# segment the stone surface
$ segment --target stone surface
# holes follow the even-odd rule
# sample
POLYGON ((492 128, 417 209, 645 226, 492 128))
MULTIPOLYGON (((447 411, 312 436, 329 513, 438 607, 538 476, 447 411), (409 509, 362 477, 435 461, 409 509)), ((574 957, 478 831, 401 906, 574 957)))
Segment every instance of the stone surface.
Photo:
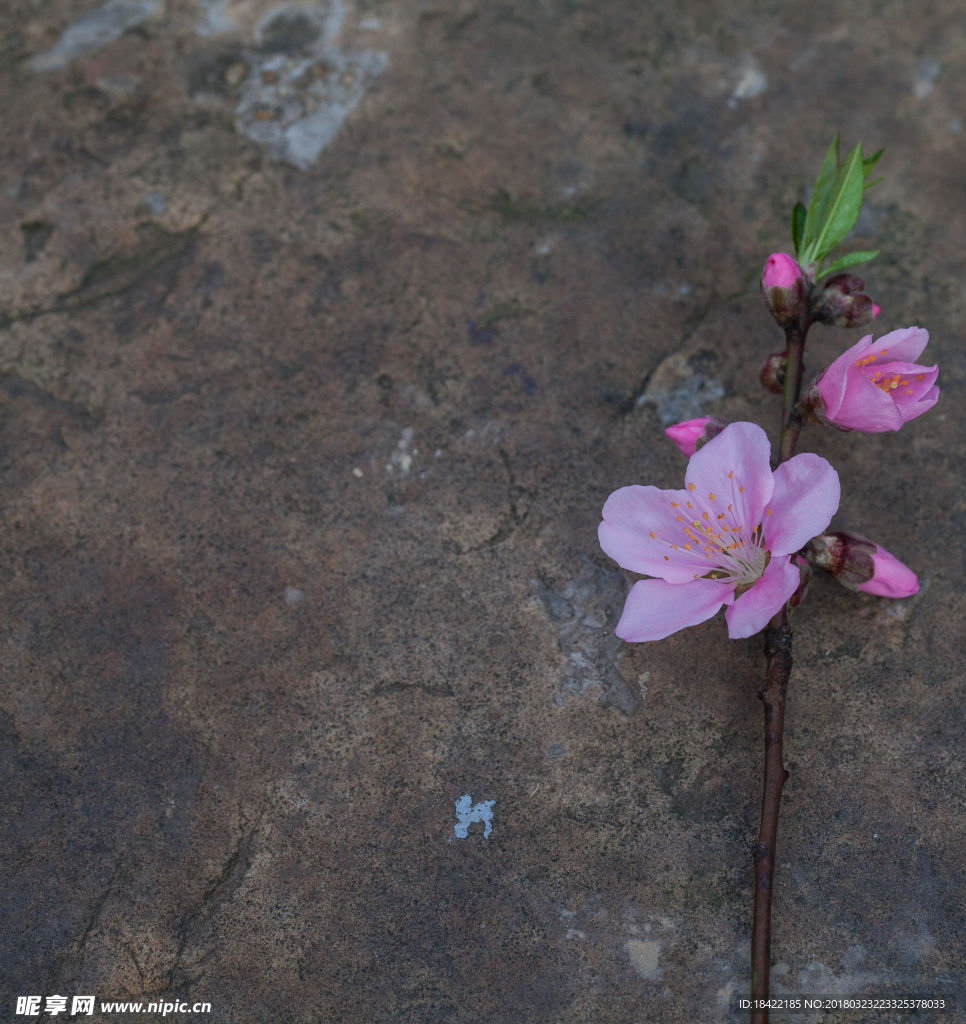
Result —
MULTIPOLYGON (((613 488, 638 481, 678 487, 684 460, 660 431, 666 417, 705 412, 776 426, 779 400, 757 384, 758 363, 781 344, 755 290, 764 257, 788 245, 786 217, 813 177, 832 134, 888 148, 855 241, 883 252, 865 275, 885 330, 914 323, 929 328, 944 395, 936 410, 893 435, 805 433, 802 446, 832 459, 846 484, 836 525, 876 539, 930 581, 919 600, 900 605, 851 594, 818 577, 797 617, 774 923, 775 991, 960 993, 964 967, 964 428, 966 16, 959 2, 768 4, 366 1, 343 8, 209 0, 112 6, 128 30, 55 66, 103 10, 90 0, 11 0, 0 6, 0 374, 3 809, 2 999, 33 993, 212 1002, 212 1022, 711 1022, 735 1020, 728 1003, 747 988, 752 865, 762 749, 760 640, 729 642, 720 618, 652 645, 624 646, 611 633, 629 582, 595 544, 600 508, 613 488), (279 131, 320 110, 324 131, 287 150, 279 131)), ((816 328, 806 360, 814 372, 856 337, 816 328)))

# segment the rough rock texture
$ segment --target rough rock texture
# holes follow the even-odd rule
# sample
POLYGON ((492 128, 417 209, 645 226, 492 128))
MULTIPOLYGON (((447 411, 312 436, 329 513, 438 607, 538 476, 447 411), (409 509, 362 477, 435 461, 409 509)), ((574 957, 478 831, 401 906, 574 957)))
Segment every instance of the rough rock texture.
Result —
MULTIPOLYGON (((944 393, 937 409, 892 435, 806 431, 801 444, 835 463, 846 485, 836 525, 875 538, 930 582, 920 597, 902 604, 852 594, 819 577, 797 616, 773 939, 777 992, 963 994, 966 805, 964 495, 966 12, 957 1, 824 3, 390 0, 274 12, 267 1, 9 0, 0 6, 0 413, 2 652, 2 1009, 12 1020, 16 995, 96 994, 99 1000, 210 1000, 212 1022, 599 1022, 738 1021, 729 1004, 748 987, 752 841, 756 835, 762 749, 761 640, 729 642, 720 618, 656 644, 624 646, 611 633, 630 581, 597 548, 595 531, 606 495, 627 482, 679 486, 684 462, 660 426, 701 411, 776 427, 779 400, 757 384, 758 363, 781 344, 755 288, 765 256, 788 246, 787 213, 812 180, 832 134, 888 148, 855 241, 883 252, 865 275, 882 327, 927 326, 944 393), (481 804, 485 805, 459 839, 455 803, 481 804)), ((806 360, 817 371, 857 335, 815 328, 806 360)))

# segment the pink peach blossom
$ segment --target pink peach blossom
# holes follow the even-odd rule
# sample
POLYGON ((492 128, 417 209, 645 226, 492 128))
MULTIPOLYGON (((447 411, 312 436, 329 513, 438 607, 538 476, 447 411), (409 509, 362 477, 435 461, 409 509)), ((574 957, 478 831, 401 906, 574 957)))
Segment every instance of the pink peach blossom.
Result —
POLYGON ((841 430, 850 431, 880 432, 899 429, 903 424, 932 408, 938 399, 939 389, 935 384, 939 366, 927 367, 913 363, 928 343, 928 332, 915 326, 891 332, 873 343, 872 335, 867 335, 840 356, 816 378, 803 399, 803 410, 815 419, 841 430))
POLYGON ((723 430, 729 422, 716 416, 707 416, 679 423, 665 429, 666 435, 671 439, 681 452, 690 458, 696 450, 723 430))
POLYGON ((735 639, 758 633, 800 586, 800 572, 790 557, 827 526, 840 501, 839 475, 825 460, 813 454, 800 454, 771 472, 770 447, 765 431, 753 423, 732 423, 689 458, 684 490, 661 490, 653 486, 631 485, 613 492, 605 504, 598 535, 602 549, 623 567, 655 578, 637 581, 629 593, 616 635, 633 642, 661 639, 685 627, 706 621, 725 605, 729 635, 735 639))

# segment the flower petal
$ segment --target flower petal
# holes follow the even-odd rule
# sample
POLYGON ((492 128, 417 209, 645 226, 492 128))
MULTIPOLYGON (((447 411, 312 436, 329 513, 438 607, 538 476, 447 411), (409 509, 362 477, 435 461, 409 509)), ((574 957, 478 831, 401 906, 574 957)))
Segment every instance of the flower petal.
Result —
POLYGON ((840 407, 836 415, 827 417, 836 424, 849 429, 867 432, 882 432, 890 430, 898 430, 902 424, 902 416, 891 397, 873 383, 862 370, 853 366, 848 369, 846 376, 846 387, 840 407))
POLYGON ((762 575, 748 591, 741 595, 725 613, 730 638, 736 639, 749 637, 759 632, 795 592, 800 584, 800 574, 798 568, 791 563, 789 555, 772 558, 762 575))
POLYGON ((678 585, 674 585, 658 579, 650 579, 636 582, 627 597, 622 615, 615 633, 625 641, 636 642, 658 640, 684 628, 698 624, 714 616, 723 604, 733 602, 733 589, 718 581, 701 579, 678 585))
POLYGON ((763 524, 763 532, 767 549, 771 552, 773 557, 793 553, 799 550, 813 537, 823 532, 829 524, 839 505, 841 490, 838 474, 826 460, 814 454, 803 453, 780 465, 774 472, 775 490, 767 506, 763 524))
POLYGON ((874 357, 872 364, 877 365, 897 361, 914 362, 926 347, 929 337, 927 330, 916 327, 910 327, 891 332, 869 346, 865 357, 874 357))
POLYGON ((870 379, 896 403, 904 422, 916 417, 931 408, 933 401, 920 409, 915 408, 934 385, 938 375, 938 366, 928 367, 906 362, 890 362, 877 367, 870 375, 870 379))
POLYGON ((818 377, 814 383, 822 397, 825 408, 825 414, 828 419, 834 419, 841 406, 845 391, 847 370, 855 364, 872 342, 873 334, 868 334, 833 361, 818 377))
POLYGON ((700 513, 707 511, 712 518, 732 504, 732 514, 743 529, 746 538, 761 521, 765 505, 772 496, 774 485, 770 464, 771 447, 764 430, 755 424, 743 421, 732 423, 698 450, 689 460, 685 481, 696 511, 700 513))
POLYGON ((934 406, 938 400, 940 389, 935 385, 930 387, 920 400, 914 404, 900 407, 904 422, 914 419, 934 406))
POLYGON ((705 574, 710 568, 703 552, 698 550, 698 543, 684 531, 690 528, 687 491, 662 490, 653 486, 633 485, 618 489, 609 496, 603 510, 604 521, 599 526, 598 534, 601 548, 622 567, 641 573, 662 578, 676 584, 683 584, 705 574))

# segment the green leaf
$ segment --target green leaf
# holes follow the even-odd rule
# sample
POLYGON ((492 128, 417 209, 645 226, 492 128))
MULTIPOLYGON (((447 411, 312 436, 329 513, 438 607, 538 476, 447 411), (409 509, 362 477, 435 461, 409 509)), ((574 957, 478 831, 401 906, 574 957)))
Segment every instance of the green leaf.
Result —
POLYGON ((863 159, 863 172, 865 177, 867 177, 874 167, 884 152, 884 148, 881 148, 871 156, 863 159))
POLYGON ((821 224, 804 258, 808 261, 820 259, 848 234, 857 220, 861 206, 864 188, 861 143, 858 143, 846 156, 838 170, 822 212, 821 224))
POLYGON ((874 185, 884 180, 884 176, 880 176, 880 177, 870 182, 866 182, 864 185, 864 190, 868 190, 870 188, 874 185))
POLYGON ((833 183, 838 169, 838 160, 840 136, 837 132, 823 161, 810 198, 802 239, 803 248, 808 248, 815 237, 822 220, 822 215, 833 183))
POLYGON ((797 257, 801 250, 806 218, 806 209, 801 202, 797 202, 792 210, 791 229, 792 240, 797 257))
POLYGON ((846 255, 838 259, 827 268, 816 275, 816 279, 837 272, 846 268, 868 262, 875 258, 878 254, 879 250, 874 251, 857 251, 846 255))

